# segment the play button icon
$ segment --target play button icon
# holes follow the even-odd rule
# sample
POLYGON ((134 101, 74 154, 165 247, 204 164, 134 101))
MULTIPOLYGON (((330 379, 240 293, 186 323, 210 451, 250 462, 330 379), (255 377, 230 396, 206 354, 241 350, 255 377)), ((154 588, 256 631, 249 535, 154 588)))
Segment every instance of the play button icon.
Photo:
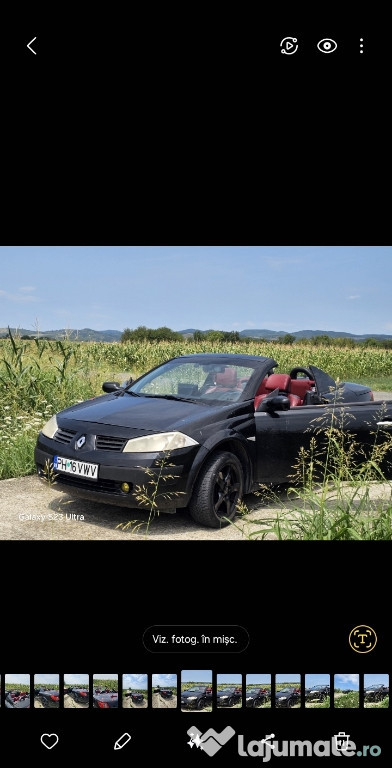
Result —
POLYGON ((281 53, 285 54, 290 55, 294 54, 298 49, 297 38, 293 37, 287 37, 283 39, 280 44, 281 53))

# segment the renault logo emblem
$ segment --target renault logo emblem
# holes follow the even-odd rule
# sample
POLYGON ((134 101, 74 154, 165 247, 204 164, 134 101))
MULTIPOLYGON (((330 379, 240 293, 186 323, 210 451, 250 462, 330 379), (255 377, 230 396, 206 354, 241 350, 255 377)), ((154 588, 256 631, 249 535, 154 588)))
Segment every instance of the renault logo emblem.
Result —
POLYGON ((86 441, 86 438, 83 434, 75 443, 75 449, 79 449, 84 445, 86 441))

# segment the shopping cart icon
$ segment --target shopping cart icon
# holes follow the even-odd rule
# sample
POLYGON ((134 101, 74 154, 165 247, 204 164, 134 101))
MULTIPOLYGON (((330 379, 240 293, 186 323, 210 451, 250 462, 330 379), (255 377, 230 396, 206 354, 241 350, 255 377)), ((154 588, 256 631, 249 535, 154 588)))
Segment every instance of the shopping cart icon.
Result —
POLYGON ((335 742, 336 746, 336 750, 342 752, 347 750, 348 748, 349 735, 344 732, 340 732, 336 735, 334 735, 335 742))

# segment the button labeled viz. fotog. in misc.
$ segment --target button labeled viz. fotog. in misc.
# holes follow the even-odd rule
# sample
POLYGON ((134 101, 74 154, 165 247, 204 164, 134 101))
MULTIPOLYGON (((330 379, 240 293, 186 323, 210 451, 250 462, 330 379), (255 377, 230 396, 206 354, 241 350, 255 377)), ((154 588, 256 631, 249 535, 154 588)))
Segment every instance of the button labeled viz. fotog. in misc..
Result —
POLYGON ((222 653, 226 652, 235 653, 244 651, 249 643, 249 636, 247 631, 244 627, 236 625, 154 625, 146 629, 143 635, 143 643, 146 649, 154 653, 179 653, 183 652, 208 653, 222 653))

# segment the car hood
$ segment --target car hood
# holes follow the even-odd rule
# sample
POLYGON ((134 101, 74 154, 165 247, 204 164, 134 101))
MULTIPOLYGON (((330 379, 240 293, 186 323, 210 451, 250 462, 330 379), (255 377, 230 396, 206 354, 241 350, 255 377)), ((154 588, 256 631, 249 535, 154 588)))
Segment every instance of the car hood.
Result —
POLYGON ((216 414, 222 414, 223 419, 225 411, 232 412, 234 406, 215 406, 158 398, 133 397, 129 395, 117 396, 110 395, 101 397, 70 407, 58 414, 59 423, 63 424, 66 420, 87 422, 140 429, 144 431, 158 432, 175 429, 185 430, 189 421, 194 426, 198 419, 205 421, 207 413, 212 422, 216 420, 216 414))

